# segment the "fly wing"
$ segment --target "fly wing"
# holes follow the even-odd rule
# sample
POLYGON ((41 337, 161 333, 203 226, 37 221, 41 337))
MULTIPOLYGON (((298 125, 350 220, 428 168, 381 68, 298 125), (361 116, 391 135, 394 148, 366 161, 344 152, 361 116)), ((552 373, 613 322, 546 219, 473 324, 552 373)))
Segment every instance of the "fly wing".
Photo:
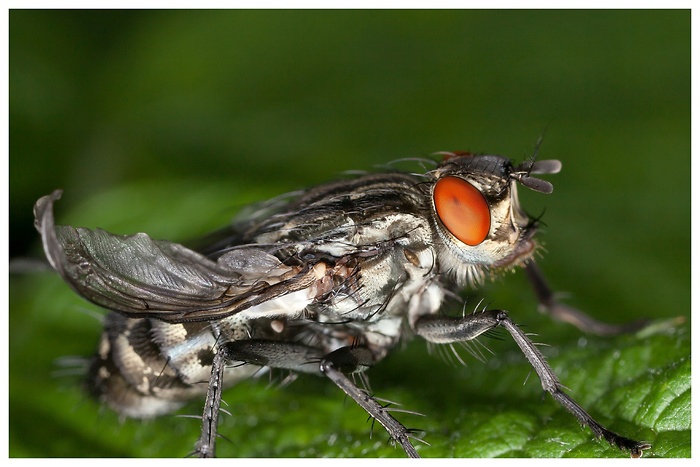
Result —
POLYGON ((309 287, 315 280, 313 268, 300 269, 286 266, 270 255, 260 250, 237 251, 238 258, 225 255, 214 261, 177 243, 154 240, 144 233, 125 236, 112 234, 100 229, 95 230, 54 225, 53 204, 62 194, 58 190, 38 200, 35 206, 35 226, 41 235, 44 249, 50 264, 79 294, 96 304, 132 317, 152 317, 168 322, 203 321, 227 316, 283 295, 309 287))

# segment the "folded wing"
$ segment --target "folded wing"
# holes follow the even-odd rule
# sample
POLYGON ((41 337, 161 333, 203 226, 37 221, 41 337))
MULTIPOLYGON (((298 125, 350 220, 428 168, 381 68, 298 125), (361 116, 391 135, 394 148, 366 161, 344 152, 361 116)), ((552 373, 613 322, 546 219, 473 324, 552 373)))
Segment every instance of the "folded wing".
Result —
POLYGON ((53 204, 62 194, 58 190, 38 200, 34 208, 36 229, 41 233, 44 250, 51 265, 78 293, 93 303, 132 317, 152 317, 169 322, 198 321, 224 317, 288 293, 308 287, 316 279, 311 268, 302 270, 283 265, 274 257, 254 247, 244 253, 239 250, 234 254, 247 256, 245 262, 223 255, 217 262, 176 243, 152 239, 144 233, 132 235, 115 235, 100 229, 95 230, 54 225, 53 204))

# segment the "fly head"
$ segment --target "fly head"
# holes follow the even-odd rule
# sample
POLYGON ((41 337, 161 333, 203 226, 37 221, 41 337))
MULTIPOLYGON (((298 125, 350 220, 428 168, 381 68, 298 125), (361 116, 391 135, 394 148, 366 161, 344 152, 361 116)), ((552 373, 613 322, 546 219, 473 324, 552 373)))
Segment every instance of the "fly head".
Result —
POLYGON ((537 229, 537 222, 532 220, 520 206, 517 189, 518 183, 540 193, 552 193, 552 185, 547 181, 531 176, 536 173, 557 173, 562 166, 557 160, 538 161, 527 161, 515 167, 509 159, 495 155, 474 155, 467 153, 442 153, 445 157, 436 169, 429 174, 433 177, 430 186, 432 204, 431 219, 446 270, 451 272, 457 282, 480 282, 485 271, 516 266, 531 257, 536 247, 533 237, 537 229))

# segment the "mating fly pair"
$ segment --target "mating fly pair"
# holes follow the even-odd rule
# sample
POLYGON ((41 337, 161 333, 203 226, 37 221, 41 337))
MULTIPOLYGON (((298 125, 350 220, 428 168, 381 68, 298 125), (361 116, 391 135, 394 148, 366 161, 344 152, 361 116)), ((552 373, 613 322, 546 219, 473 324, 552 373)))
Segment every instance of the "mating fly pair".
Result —
POLYGON ((638 458, 651 445, 621 436, 603 427, 563 391, 563 387, 538 349, 503 310, 487 310, 453 318, 439 312, 445 300, 467 286, 477 287, 486 276, 522 266, 533 285, 542 307, 554 316, 595 334, 613 334, 637 328, 638 324, 617 327, 601 323, 580 312, 557 302, 535 263, 537 221, 528 217, 518 202, 517 185, 545 194, 552 192, 552 184, 533 175, 557 173, 562 165, 557 160, 528 161, 516 166, 503 156, 442 153, 443 159, 424 174, 395 172, 367 174, 317 187, 260 205, 252 214, 208 238, 203 248, 191 249, 176 243, 153 239, 143 233, 123 237, 100 230, 54 225, 53 204, 61 195, 60 190, 40 199, 35 206, 36 225, 51 266, 84 298, 111 311, 105 318, 104 333, 89 370, 88 389, 101 401, 125 417, 147 418, 172 412, 194 397, 206 395, 201 433, 194 450, 202 457, 214 456, 222 390, 265 369, 276 368, 325 376, 368 412, 411 457, 419 457, 411 440, 420 440, 413 430, 406 428, 367 389, 358 387, 352 377, 384 358, 403 339, 418 336, 433 344, 464 343, 500 326, 508 331, 539 377, 544 390, 597 436, 638 458))

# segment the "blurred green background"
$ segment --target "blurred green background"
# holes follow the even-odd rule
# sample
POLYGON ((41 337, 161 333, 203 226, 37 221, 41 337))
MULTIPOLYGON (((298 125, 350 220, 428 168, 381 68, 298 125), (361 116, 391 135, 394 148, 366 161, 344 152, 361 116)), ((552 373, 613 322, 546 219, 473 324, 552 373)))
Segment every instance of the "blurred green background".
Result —
MULTIPOLYGON (((545 211, 542 239, 547 249, 539 262, 555 288, 568 292, 568 302, 601 319, 619 323, 642 316, 661 319, 690 314, 690 11, 10 11, 10 257, 40 257, 38 236, 33 229, 32 204, 56 188, 66 190, 56 209, 58 223, 104 228, 119 234, 146 231, 155 237, 183 241, 225 224, 240 205, 328 180, 347 170, 369 169, 402 157, 424 156, 444 149, 503 154, 519 161, 533 154, 536 139, 544 135, 539 157, 561 159, 564 171, 550 178, 556 188, 552 196, 521 192, 524 206, 533 216, 545 211)), ((94 352, 101 324, 89 315, 98 310, 75 296, 54 274, 12 275, 10 282, 10 456, 186 456, 198 434, 197 420, 168 417, 151 422, 124 421, 87 400, 57 358, 94 352)), ((466 368, 449 366, 416 341, 369 372, 373 391, 427 417, 398 417, 410 425, 428 430, 424 456, 620 456, 594 439, 542 392, 529 367, 506 335, 503 341, 485 341, 494 352, 485 365, 471 358, 466 368)), ((592 338, 541 315, 521 273, 507 276, 468 296, 470 308, 483 296, 491 306, 510 310, 512 318, 552 347, 544 349, 565 385, 601 422, 629 435, 654 442, 654 456, 690 456, 689 325, 614 339, 592 338)), ((331 383, 306 376, 286 388, 268 387, 266 380, 242 384, 225 394, 233 416, 223 420, 220 456, 401 456, 378 426, 370 440, 367 419, 331 383)), ((201 400, 180 412, 198 414, 201 400)))

